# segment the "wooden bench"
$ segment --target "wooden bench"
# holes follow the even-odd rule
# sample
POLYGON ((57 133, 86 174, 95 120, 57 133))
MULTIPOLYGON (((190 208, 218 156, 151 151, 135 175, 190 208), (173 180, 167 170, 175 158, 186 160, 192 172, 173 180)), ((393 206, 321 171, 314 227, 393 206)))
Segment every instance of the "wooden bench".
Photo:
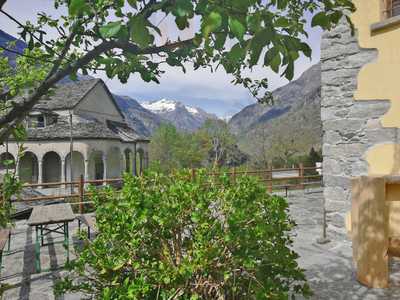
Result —
POLYGON ((0 229, 0 271, 2 266, 2 262, 3 252, 5 247, 8 241, 8 251, 10 251, 11 233, 11 229, 7 228, 3 229, 0 229))
POLYGON ((82 215, 77 215, 76 218, 78 221, 79 233, 81 230, 81 225, 83 224, 87 226, 88 235, 88 239, 92 238, 91 237, 91 230, 93 233, 97 233, 96 219, 94 214, 80 214, 82 215))

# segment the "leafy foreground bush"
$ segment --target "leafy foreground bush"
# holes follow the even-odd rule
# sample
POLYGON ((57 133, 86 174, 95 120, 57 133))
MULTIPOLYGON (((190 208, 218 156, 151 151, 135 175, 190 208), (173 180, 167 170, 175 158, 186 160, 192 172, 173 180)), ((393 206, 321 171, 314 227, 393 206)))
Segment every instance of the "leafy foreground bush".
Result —
POLYGON ((233 184, 228 177, 212 178, 200 172, 193 181, 189 170, 168 176, 153 173, 142 177, 126 177, 122 193, 111 191, 94 197, 99 233, 96 239, 86 244, 79 254, 79 258, 70 265, 68 274, 57 285, 56 292, 79 291, 97 299, 286 299, 301 294, 308 297, 310 291, 303 273, 296 262, 297 254, 290 249, 292 242, 289 234, 294 225, 287 214, 288 204, 284 198, 267 195, 265 188, 254 178, 248 177, 238 178, 233 184))

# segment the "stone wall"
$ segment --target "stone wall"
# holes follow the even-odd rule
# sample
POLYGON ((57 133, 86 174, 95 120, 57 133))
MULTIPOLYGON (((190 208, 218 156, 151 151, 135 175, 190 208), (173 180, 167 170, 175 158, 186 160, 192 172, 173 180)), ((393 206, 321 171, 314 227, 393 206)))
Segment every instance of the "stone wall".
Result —
POLYGON ((365 158, 366 153, 372 146, 383 143, 388 143, 397 140, 398 129, 382 128, 380 119, 390 108, 390 101, 354 101, 353 95, 357 88, 357 77, 360 70, 363 66, 375 60, 378 54, 375 49, 360 49, 356 35, 352 36, 348 23, 342 22, 336 29, 323 35, 321 59, 322 65, 322 91, 321 114, 323 125, 323 148, 324 194, 326 205, 329 230, 344 233, 344 217, 346 212, 350 211, 351 203, 351 185, 350 178, 368 174, 368 164, 365 158))

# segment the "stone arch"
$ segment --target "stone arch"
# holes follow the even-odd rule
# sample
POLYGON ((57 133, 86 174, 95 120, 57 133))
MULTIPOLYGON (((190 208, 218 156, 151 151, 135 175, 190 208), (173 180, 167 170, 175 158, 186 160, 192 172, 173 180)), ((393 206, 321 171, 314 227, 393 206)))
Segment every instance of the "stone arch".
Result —
POLYGON ((130 149, 128 148, 124 150, 125 164, 125 172, 130 173, 134 172, 133 171, 133 159, 134 159, 133 155, 133 151, 130 149))
POLYGON ((68 153, 65 159, 65 168, 64 172, 66 181, 75 181, 79 180, 80 176, 85 174, 85 162, 84 156, 81 152, 77 151, 73 151, 72 154, 72 177, 71 174, 71 153, 68 153))
POLYGON ((61 165, 61 159, 59 154, 53 151, 51 151, 46 153, 43 157, 43 162, 42 166, 43 174, 43 183, 58 182, 62 181, 61 180, 61 174, 62 170, 61 165))
POLYGON ((90 180, 100 180, 104 178, 104 168, 103 157, 104 155, 102 151, 99 151, 95 150, 94 152, 93 150, 89 156, 89 165, 88 163, 89 168, 88 173, 87 171, 90 180))
POLYGON ((107 155, 107 171, 106 169, 107 178, 120 178, 123 171, 122 160, 122 154, 119 148, 117 147, 111 147, 108 152, 107 155))
POLYGON ((13 155, 9 152, 3 152, 0 156, 0 174, 4 174, 15 169, 15 159, 13 155), (10 164, 8 163, 12 161, 14 162, 10 164))
POLYGON ((38 173, 39 169, 38 164, 38 159, 36 155, 32 152, 28 151, 23 154, 24 155, 20 158, 19 167, 19 178, 22 182, 27 183, 38 183, 38 173))

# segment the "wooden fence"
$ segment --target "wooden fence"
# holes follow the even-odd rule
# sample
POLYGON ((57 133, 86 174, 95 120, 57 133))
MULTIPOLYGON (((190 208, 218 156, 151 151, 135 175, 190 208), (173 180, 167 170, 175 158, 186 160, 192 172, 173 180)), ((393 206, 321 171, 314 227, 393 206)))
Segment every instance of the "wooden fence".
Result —
MULTIPOLYGON (((267 185, 268 191, 271 192, 278 190, 285 190, 287 195, 288 190, 295 189, 303 189, 307 187, 316 187, 321 186, 322 182, 321 167, 307 167, 299 166, 298 168, 278 169, 257 170, 243 171, 232 169, 228 172, 213 172, 208 174, 217 177, 223 174, 227 174, 234 180, 241 176, 256 176, 267 185)), ((84 213, 84 204, 91 204, 91 201, 85 201, 85 199, 92 194, 86 190, 88 185, 121 185, 123 181, 122 178, 102 180, 84 180, 83 176, 80 176, 80 180, 68 182, 60 182, 33 184, 24 184, 23 189, 31 188, 39 191, 44 188, 63 188, 66 193, 57 195, 49 195, 30 197, 19 197, 12 202, 21 202, 28 203, 38 201, 45 201, 63 200, 77 206, 79 213, 84 213), (69 193, 66 191, 74 191, 69 193), (70 189, 71 185, 74 188, 70 189)), ((192 176, 196 177, 196 170, 192 169, 192 176)))

